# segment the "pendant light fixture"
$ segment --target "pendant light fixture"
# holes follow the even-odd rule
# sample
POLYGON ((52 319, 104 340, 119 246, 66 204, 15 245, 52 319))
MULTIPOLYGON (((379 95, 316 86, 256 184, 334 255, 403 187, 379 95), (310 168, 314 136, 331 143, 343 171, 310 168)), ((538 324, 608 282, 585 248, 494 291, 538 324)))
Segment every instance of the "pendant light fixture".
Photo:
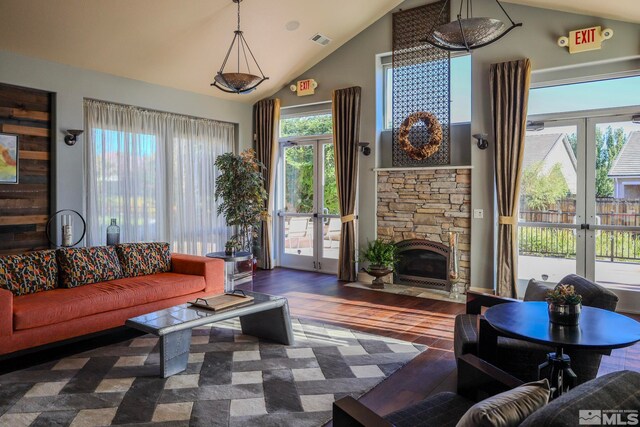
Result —
POLYGON ((247 43, 240 28, 240 2, 243 0, 232 0, 237 6, 237 29, 234 33, 234 37, 220 69, 214 78, 212 85, 225 92, 229 93, 244 94, 252 91, 263 82, 268 79, 264 74, 247 43), (235 50, 237 57, 236 72, 225 72, 225 68, 232 53, 235 50), (251 69, 250 60, 260 74, 261 75, 252 74, 251 69), (241 66, 246 68, 246 72, 241 71, 241 66))
MULTIPOLYGON (((434 25, 428 36, 424 41, 436 47, 449 51, 468 51, 486 46, 498 40, 515 28, 522 26, 522 23, 515 23, 504 9, 499 0, 494 0, 512 25, 508 26, 500 20, 495 18, 481 17, 473 17, 473 0, 460 0, 460 6, 457 20, 441 25, 434 25), (463 18, 463 11, 466 7, 466 18, 463 18)), ((439 16, 449 7, 449 0, 446 0, 439 16)))

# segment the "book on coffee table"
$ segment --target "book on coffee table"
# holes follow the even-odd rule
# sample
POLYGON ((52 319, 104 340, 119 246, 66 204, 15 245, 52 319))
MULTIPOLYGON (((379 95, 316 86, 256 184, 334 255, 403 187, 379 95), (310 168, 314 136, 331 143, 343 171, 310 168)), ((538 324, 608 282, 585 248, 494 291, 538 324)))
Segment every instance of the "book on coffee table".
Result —
POLYGON ((254 299, 253 296, 246 295, 243 293, 226 293, 224 294, 208 298, 198 298, 194 301, 189 301, 188 304, 195 307, 216 311, 220 311, 231 308, 239 307, 245 305, 251 304, 254 299))

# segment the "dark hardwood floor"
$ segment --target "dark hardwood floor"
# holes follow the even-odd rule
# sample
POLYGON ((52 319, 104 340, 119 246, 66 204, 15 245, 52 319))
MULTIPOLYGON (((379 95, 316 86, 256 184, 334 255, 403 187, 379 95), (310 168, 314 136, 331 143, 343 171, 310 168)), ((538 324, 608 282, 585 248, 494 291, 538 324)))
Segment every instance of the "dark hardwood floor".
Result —
MULTIPOLYGON (((251 285, 242 286, 255 291, 288 297, 292 316, 316 320, 370 333, 427 345, 429 349, 421 354, 361 398, 362 402, 382 415, 410 405, 438 392, 455 390, 455 364, 453 352, 453 328, 455 316, 465 310, 465 305, 455 303, 347 287, 331 275, 279 268, 271 271, 259 271, 251 285)), ((57 346, 32 353, 1 360, 0 374, 26 368, 94 348, 131 338, 140 333, 122 328, 119 331, 57 346)), ((640 371, 640 344, 631 347, 614 351, 611 356, 603 357, 599 375, 625 369, 640 371)), ((639 320, 640 316, 631 316, 639 320)))
MULTIPOLYGON (((326 322, 362 331, 427 345, 430 348, 359 400, 382 415, 407 406, 437 392, 455 389, 455 364, 453 352, 453 328, 455 316, 465 310, 465 305, 410 296, 398 295, 348 287, 331 275, 279 268, 271 271, 258 271, 253 283, 253 291, 287 296, 293 316, 326 322)), ((599 375, 625 369, 640 371, 640 343, 628 348, 613 351, 612 356, 603 356, 599 375)), ((640 316, 631 315, 637 320, 640 316)))

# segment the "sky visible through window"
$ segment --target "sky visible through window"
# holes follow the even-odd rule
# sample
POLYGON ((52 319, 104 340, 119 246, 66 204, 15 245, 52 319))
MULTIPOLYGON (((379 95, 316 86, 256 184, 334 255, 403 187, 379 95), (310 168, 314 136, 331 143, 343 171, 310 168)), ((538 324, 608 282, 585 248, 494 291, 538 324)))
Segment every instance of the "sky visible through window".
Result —
POLYGON ((547 114, 620 107, 640 105, 640 76, 629 77, 580 83, 531 89, 529 94, 528 115, 547 114))

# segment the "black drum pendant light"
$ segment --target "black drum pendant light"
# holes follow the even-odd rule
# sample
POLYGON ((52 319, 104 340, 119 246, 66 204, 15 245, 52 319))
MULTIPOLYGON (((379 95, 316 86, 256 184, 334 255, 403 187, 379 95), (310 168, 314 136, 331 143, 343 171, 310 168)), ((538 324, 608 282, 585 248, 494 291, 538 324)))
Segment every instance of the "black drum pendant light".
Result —
POLYGON ((215 76, 214 81, 211 85, 216 87, 221 90, 228 93, 244 94, 255 90, 257 86, 268 79, 262 71, 246 41, 240 28, 240 2, 243 0, 233 0, 237 5, 237 29, 234 33, 234 37, 220 69, 215 76), (237 51, 237 67, 235 72, 225 72, 225 68, 233 50, 237 51), (251 73, 251 67, 249 58, 260 73, 260 76, 251 73), (246 72, 241 71, 241 66, 246 67, 246 72))
MULTIPOLYGON (((436 47, 449 51, 468 51, 486 46, 498 40, 515 28, 522 26, 522 23, 515 23, 508 14, 498 0, 494 0, 510 22, 509 27, 499 19, 484 17, 473 17, 473 0, 460 0, 460 8, 457 16, 457 20, 444 24, 432 28, 428 36, 424 41, 436 47), (461 17, 466 5, 466 18, 461 17)), ((447 0, 444 5, 441 14, 449 7, 449 0, 447 0)))

